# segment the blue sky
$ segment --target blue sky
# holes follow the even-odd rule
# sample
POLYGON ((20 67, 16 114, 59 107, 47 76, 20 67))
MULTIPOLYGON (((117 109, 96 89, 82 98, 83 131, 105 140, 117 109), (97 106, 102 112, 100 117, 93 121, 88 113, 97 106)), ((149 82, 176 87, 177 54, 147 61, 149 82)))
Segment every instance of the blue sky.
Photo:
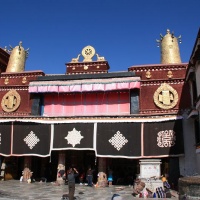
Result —
POLYGON ((169 0, 165 1, 159 0, 64 0, 0 0, 0 47, 9 46, 16 47, 21 40, 25 49, 30 48, 29 55, 26 62, 25 71, 36 70, 41 70, 48 74, 64 74, 66 71, 65 63, 69 62, 80 53, 85 46, 89 45, 93 46, 98 54, 105 57, 110 66, 110 71, 126 71, 128 67, 136 65, 151 64, 160 64, 160 50, 156 45, 156 39, 160 39, 159 34, 166 35, 166 29, 174 30, 175 37, 182 35, 182 43, 180 47, 181 58, 183 63, 188 62, 191 54, 199 27, 200 18, 199 16, 200 0, 169 0))

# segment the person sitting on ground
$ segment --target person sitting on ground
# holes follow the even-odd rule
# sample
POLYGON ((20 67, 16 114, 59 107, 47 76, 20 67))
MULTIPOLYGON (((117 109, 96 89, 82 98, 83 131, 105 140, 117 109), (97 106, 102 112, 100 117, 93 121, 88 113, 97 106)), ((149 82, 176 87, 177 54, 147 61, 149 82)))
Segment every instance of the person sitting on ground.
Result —
POLYGON ((166 177, 162 177, 163 184, 164 188, 165 196, 167 198, 171 198, 170 187, 170 185, 167 180, 166 177))

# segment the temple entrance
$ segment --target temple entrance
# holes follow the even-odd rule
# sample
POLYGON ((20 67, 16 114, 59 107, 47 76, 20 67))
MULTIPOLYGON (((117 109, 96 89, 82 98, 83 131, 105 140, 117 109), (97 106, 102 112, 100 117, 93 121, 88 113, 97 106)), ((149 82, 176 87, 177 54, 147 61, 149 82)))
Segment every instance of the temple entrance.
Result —
POLYGON ((139 160, 134 159, 116 158, 108 158, 107 167, 108 168, 107 175, 111 170, 113 177, 113 183, 111 184, 118 185, 133 185, 133 182, 139 172, 139 160))
MULTIPOLYGON (((102 158, 105 159, 105 172, 108 176, 111 170, 113 177, 113 185, 132 185, 134 180, 139 172, 139 160, 134 159, 116 158, 102 158)), ((88 167, 90 167, 94 170, 93 175, 93 182, 96 183, 98 176, 97 177, 98 172, 99 158, 95 156, 95 152, 90 150, 86 150, 82 151, 78 150, 65 150, 63 152, 65 156, 65 169, 67 170, 70 166, 74 167, 78 169, 80 175, 82 174, 86 175, 88 167)), ((42 177, 46 178, 48 182, 56 181, 58 162, 59 155, 60 151, 52 151, 50 157, 45 157, 45 158, 33 156, 31 158, 31 165, 30 169, 33 173, 33 177, 36 181, 40 181, 42 177)), ((23 169, 24 163, 24 157, 20 157, 18 167, 20 172, 17 177, 19 178, 23 169)), ((83 181, 87 183, 85 175, 83 181)), ((76 182, 79 183, 79 178, 77 178, 76 182)))
POLYGON ((86 150, 82 151, 76 150, 68 150, 66 151, 65 152, 65 165, 67 168, 71 166, 74 167, 75 167, 80 170, 81 169, 86 171, 89 166, 93 168, 95 167, 95 161, 96 157, 95 156, 95 152, 93 151, 86 150))
MULTIPOLYGON (((56 181, 58 163, 58 159, 60 151, 52 151, 50 157, 45 157, 45 158, 34 156, 31 157, 31 164, 30 169, 33 173, 33 177, 31 177, 37 181, 40 181, 43 177, 47 179, 48 182, 56 181)), ((86 173, 87 170, 89 166, 96 170, 95 159, 96 159, 94 151, 84 150, 86 151, 66 150, 64 151, 63 151, 65 155, 65 161, 64 165, 66 170, 71 166, 76 168, 78 169, 80 174, 82 173, 86 173)), ((20 177, 24 167, 24 157, 20 157, 19 168, 20 169, 18 175, 17 179, 20 177)), ((79 181, 77 178, 77 182, 79 181)))
MULTIPOLYGON (((79 176, 83 174, 86 175, 87 170, 89 166, 94 170, 93 177, 93 182, 96 183, 98 178, 97 176, 98 172, 103 172, 107 174, 107 178, 111 172, 113 179, 112 185, 132 185, 134 180, 140 172, 140 168, 139 159, 114 158, 98 157, 95 156, 95 151, 87 150, 66 150, 61 152, 64 153, 65 161, 64 165, 66 170, 71 166, 77 168, 79 172, 79 176), (99 159, 103 160, 103 171, 98 171, 101 164, 99 159)), ((57 175, 58 160, 60 151, 52 151, 50 157, 45 157, 29 156, 30 162, 28 166, 33 173, 33 177, 31 177, 37 181, 40 181, 42 177, 46 178, 48 182, 52 182, 56 181, 57 175)), ((22 175, 22 172, 27 164, 26 157, 5 157, 1 156, 1 179, 8 180, 13 179, 17 179, 19 180, 22 175)), ((179 157, 175 158, 162 158, 161 171, 161 175, 166 176, 172 188, 177 188, 177 181, 180 175, 179 168, 179 157)), ((84 177, 83 182, 86 182, 86 176, 84 177)), ((76 182, 79 183, 79 178, 78 176, 76 182)))
POLYGON ((43 158, 39 157, 32 157, 32 160, 31 171, 33 171, 33 179, 35 179, 35 181, 40 181, 40 180, 45 178, 48 182, 51 182, 56 180, 57 168, 58 163, 57 162, 57 155, 53 153, 51 156, 52 157, 47 157, 43 158))
MULTIPOLYGON (((86 182, 86 173, 89 167, 90 167, 94 170, 93 175, 94 173, 94 182, 98 181, 97 180, 97 170, 96 159, 95 152, 94 151, 86 150, 82 151, 76 150, 78 151, 72 150, 67 150, 65 156, 65 165, 67 170, 70 166, 73 167, 77 168, 79 172, 79 176, 85 177, 83 178, 83 182, 86 182)), ((79 182, 80 181, 78 177, 76 181, 77 182, 79 182)))
POLYGON ((18 177, 18 158, 16 157, 5 157, 1 156, 1 160, 0 173, 0 179, 2 180, 6 180, 17 179, 18 177))

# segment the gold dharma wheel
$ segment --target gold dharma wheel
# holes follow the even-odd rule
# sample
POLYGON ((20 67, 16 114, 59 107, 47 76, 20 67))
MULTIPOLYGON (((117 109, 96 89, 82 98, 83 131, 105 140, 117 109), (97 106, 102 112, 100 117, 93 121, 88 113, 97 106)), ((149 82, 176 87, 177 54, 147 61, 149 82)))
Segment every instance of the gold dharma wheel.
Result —
POLYGON ((18 107, 19 107, 21 102, 21 98, 19 94, 16 90, 11 90, 5 94, 2 99, 1 104, 2 109, 6 112, 11 112, 16 111, 18 107))
POLYGON ((92 58, 95 54, 95 49, 91 46, 88 46, 84 47, 82 51, 82 55, 84 58, 83 62, 88 62, 92 61, 92 58))

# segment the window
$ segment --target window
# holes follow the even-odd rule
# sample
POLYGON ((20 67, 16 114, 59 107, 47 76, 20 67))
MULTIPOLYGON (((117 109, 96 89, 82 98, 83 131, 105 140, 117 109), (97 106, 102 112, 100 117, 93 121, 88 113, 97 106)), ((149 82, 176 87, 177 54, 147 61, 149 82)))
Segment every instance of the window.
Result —
MULTIPOLYGON (((129 91, 115 91, 113 92, 96 92, 88 93, 90 92, 80 93, 72 93, 66 94, 68 93, 52 94, 46 94, 44 102, 44 115, 47 116, 84 116, 107 115, 126 115, 130 114, 130 102, 129 91)), ((134 106, 135 110, 138 110, 138 97, 136 97, 134 106)), ((134 95, 137 96, 134 92, 134 95)))
POLYGON ((139 89, 133 89, 132 91, 131 89, 130 96, 130 102, 131 110, 131 114, 135 114, 139 113, 139 89))

